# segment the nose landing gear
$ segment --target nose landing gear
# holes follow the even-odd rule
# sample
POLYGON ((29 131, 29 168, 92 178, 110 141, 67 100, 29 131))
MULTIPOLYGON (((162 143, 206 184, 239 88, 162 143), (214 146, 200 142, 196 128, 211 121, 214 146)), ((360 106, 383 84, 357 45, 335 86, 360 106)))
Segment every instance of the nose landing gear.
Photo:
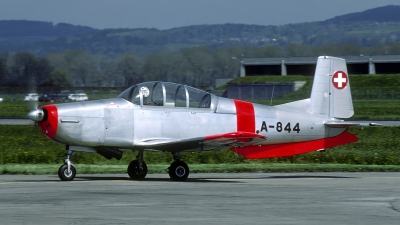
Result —
POLYGON ((70 158, 75 152, 70 150, 67 150, 66 159, 65 158, 65 163, 59 168, 58 173, 59 178, 63 181, 71 181, 75 178, 76 174, 76 167, 71 163, 70 158))

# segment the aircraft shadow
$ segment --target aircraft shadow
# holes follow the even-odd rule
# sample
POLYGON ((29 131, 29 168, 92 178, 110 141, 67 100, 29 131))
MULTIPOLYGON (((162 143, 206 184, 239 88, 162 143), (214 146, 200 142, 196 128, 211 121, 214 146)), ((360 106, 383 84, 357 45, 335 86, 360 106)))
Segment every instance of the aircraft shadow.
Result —
MULTIPOLYGON (((189 178, 183 182, 194 182, 215 183, 242 183, 246 180, 256 180, 279 179, 353 179, 358 177, 345 176, 323 175, 281 175, 277 176, 253 177, 221 177, 189 178)), ((145 182, 176 182, 171 180, 171 179, 167 177, 163 178, 146 178, 142 180, 132 180, 127 177, 107 177, 81 176, 77 176, 76 180, 77 179, 82 179, 88 181, 88 180, 99 181, 122 181, 145 182)))
MULTIPOLYGON (((76 182, 83 181, 122 181, 143 182, 180 182, 178 181, 173 181, 169 178, 168 177, 164 178, 146 178, 142 180, 133 180, 127 177, 103 177, 81 176, 77 176, 74 181, 76 182)), ((186 180, 182 182, 186 182, 185 183, 189 182, 214 183, 242 183, 240 180, 236 181, 232 181, 231 179, 225 178, 228 180, 224 180, 224 178, 189 178, 186 180)))
POLYGON ((257 178, 260 179, 352 179, 356 178, 358 177, 340 176, 331 176, 327 175, 323 176, 319 175, 289 175, 287 176, 271 176, 263 178, 257 178))
MULTIPOLYGON (((30 179, 7 181, 9 183, 38 183, 47 182, 51 183, 56 182, 87 182, 94 181, 92 182, 101 181, 113 181, 140 182, 169 182, 167 183, 176 182, 181 182, 179 181, 173 181, 169 178, 146 178, 142 180, 133 180, 129 178, 121 177, 94 177, 78 176, 72 181, 63 181, 59 180, 59 178, 55 176, 54 179, 40 179, 42 180, 34 179, 30 180, 30 179)), ((186 180, 182 182, 188 183, 193 182, 193 183, 197 182, 202 183, 244 183, 239 180, 235 181, 230 180, 232 179, 225 178, 228 180, 224 180, 224 178, 189 178, 186 180)))
MULTIPOLYGON (((202 183, 246 183, 246 180, 263 180, 286 179, 356 179, 360 179, 360 177, 327 175, 279 175, 277 176, 276 175, 272 176, 252 177, 246 176, 240 177, 214 176, 198 178, 189 178, 183 182, 202 183)), ((158 178, 149 177, 142 180, 133 180, 128 177, 114 176, 80 176, 78 175, 73 182, 92 181, 112 181, 151 182, 180 182, 178 181, 172 181, 167 174, 165 178, 158 178)), ((66 182, 59 180, 58 176, 54 176, 54 179, 50 179, 36 180, 38 179, 30 180, 15 180, 11 182, 66 182)))

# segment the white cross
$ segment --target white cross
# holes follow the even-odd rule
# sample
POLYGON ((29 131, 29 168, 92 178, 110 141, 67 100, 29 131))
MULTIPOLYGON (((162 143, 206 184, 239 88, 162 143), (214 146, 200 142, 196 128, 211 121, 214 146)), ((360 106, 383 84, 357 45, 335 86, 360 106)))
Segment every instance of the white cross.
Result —
POLYGON ((342 77, 342 73, 338 73, 338 77, 336 78, 334 78, 334 82, 337 83, 338 83, 338 87, 340 88, 342 87, 342 83, 346 83, 347 81, 347 79, 342 77))

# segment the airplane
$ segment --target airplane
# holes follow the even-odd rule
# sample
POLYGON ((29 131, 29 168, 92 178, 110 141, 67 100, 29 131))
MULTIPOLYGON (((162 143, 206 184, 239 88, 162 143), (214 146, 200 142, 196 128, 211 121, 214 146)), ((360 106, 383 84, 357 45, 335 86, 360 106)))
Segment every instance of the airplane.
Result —
POLYGON ((249 159, 283 157, 323 150, 358 141, 357 136, 347 131, 349 126, 360 126, 364 124, 342 120, 351 117, 354 113, 348 73, 345 59, 321 55, 318 59, 310 98, 274 106, 270 106, 221 97, 186 85, 167 82, 154 81, 141 83, 131 86, 115 98, 89 101, 45 105, 30 111, 27 117, 36 122, 46 137, 66 146, 66 156, 64 164, 58 169, 58 176, 63 181, 72 181, 76 175, 76 169, 70 159, 75 151, 97 153, 109 159, 114 158, 121 159, 124 150, 139 152, 135 159, 128 165, 127 172, 130 178, 136 180, 144 179, 148 171, 143 155, 143 151, 160 151, 172 153, 173 162, 167 170, 172 181, 185 181, 189 174, 189 167, 180 157, 181 152, 204 151, 229 149, 249 159))

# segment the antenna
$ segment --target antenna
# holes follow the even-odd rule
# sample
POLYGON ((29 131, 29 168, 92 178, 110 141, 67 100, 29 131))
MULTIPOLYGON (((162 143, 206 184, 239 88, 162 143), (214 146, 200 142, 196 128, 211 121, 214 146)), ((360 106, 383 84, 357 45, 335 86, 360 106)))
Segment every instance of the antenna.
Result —
POLYGON ((275 85, 274 83, 271 96, 270 105, 272 105, 273 96, 274 94, 274 89, 275 85))

